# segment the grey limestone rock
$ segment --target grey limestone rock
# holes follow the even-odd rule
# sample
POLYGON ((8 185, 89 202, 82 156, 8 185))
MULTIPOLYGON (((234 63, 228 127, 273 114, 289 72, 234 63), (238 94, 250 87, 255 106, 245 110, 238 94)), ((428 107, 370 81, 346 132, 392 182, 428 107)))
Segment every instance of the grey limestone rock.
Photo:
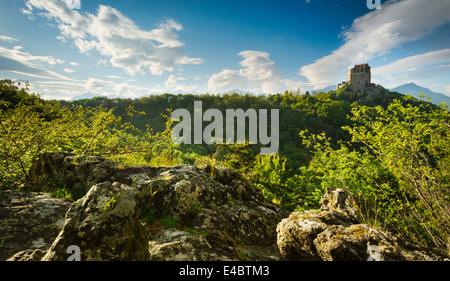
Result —
POLYGON ((32 252, 31 241, 19 249, 8 252, 4 259, 12 257, 17 260, 31 259, 54 260, 66 260, 71 255, 66 252, 69 246, 74 245, 80 247, 80 260, 283 260, 276 245, 276 226, 281 219, 288 215, 277 206, 267 200, 249 181, 233 170, 220 167, 212 167, 200 168, 195 166, 181 165, 170 167, 155 167, 143 166, 127 167, 100 157, 78 156, 70 153, 56 152, 43 154, 31 165, 28 182, 20 188, 27 192, 52 192, 61 188, 78 195, 79 199, 72 204, 68 203, 63 211, 68 213, 60 221, 60 227, 51 238, 45 240, 46 247, 39 248, 46 252, 43 258, 41 252, 32 252))
MULTIPOLYGON (((55 198, 49 194, 38 192, 24 192, 18 191, 4 190, 0 192, 0 260, 5 260, 10 258, 17 253, 27 250, 33 252, 36 250, 46 251, 51 245, 63 227, 65 219, 65 214, 73 201, 67 199, 55 198)), ((23 255, 20 259, 26 259, 23 255)), ((28 258, 31 255, 27 254, 28 258)))
POLYGON ((277 227, 277 242, 282 256, 289 260, 337 261, 363 261, 376 257, 377 260, 396 261, 446 260, 446 258, 388 231, 370 226, 366 224, 361 224, 358 220, 359 213, 355 199, 342 189, 329 189, 322 198, 320 211, 311 210, 303 212, 293 212, 279 223, 277 227))

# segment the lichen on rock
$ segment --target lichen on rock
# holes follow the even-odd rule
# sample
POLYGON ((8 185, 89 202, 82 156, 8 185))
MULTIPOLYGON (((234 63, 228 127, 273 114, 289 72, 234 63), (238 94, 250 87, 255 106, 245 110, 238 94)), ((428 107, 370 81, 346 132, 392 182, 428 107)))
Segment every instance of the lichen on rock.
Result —
MULTIPOLYGON (((24 247, 23 252, 16 254, 15 259, 67 260, 67 248, 71 245, 79 246, 81 253, 81 260, 283 260, 276 246, 276 225, 286 214, 279 207, 265 199, 259 191, 236 171, 216 166, 213 172, 195 166, 181 165, 170 167, 150 167, 146 166, 126 167, 100 157, 87 157, 66 153, 43 153, 32 165, 29 180, 21 189, 25 191, 36 191, 53 192, 63 185, 68 192, 84 191, 80 198, 69 207, 59 232, 49 241, 43 258, 40 251, 35 253, 24 247)), ((36 240, 35 245, 39 244, 42 240, 36 240)), ((11 252, 9 256, 13 256, 16 252, 11 252)))
POLYGON ((44 252, 48 249, 63 227, 66 213, 72 202, 71 200, 62 198, 56 198, 49 194, 38 192, 24 192, 18 191, 4 190, 0 192, 0 260, 5 260, 10 258, 17 253, 22 253, 14 258, 20 260, 39 257, 38 252, 44 252))
POLYGON ((277 242, 282 256, 288 260, 344 261, 363 261, 369 258, 368 250, 370 246, 376 247, 380 253, 380 260, 393 261, 434 260, 444 260, 448 259, 426 248, 422 247, 388 231, 372 227, 366 224, 361 224, 358 220, 359 212, 355 199, 342 189, 328 189, 322 198, 320 211, 292 212, 289 217, 282 220, 277 227, 277 242))

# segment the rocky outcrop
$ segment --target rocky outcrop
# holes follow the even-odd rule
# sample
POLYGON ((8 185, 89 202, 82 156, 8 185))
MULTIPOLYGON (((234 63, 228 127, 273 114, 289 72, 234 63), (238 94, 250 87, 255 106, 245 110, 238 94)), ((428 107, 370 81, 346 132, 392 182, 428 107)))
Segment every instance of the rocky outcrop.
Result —
POLYGON ((132 187, 116 182, 103 182, 93 186, 85 196, 72 205, 66 215, 64 227, 42 260, 67 260, 67 250, 69 246, 74 245, 79 247, 81 251, 81 259, 86 261, 93 260, 120 260, 124 261, 143 260, 148 260, 149 256, 146 230, 140 220, 140 212, 137 202, 139 191, 132 187))
POLYGON ((28 182, 21 186, 19 191, 0 191, 0 260, 66 260, 75 256, 82 260, 171 261, 224 261, 335 260, 441 260, 445 258, 389 232, 359 222, 360 213, 356 202, 352 196, 340 189, 328 189, 321 201, 321 209, 287 214, 276 205, 264 199, 262 193, 238 173, 230 169, 208 166, 204 168, 185 165, 170 167, 151 167, 145 166, 127 167, 101 157, 78 156, 70 153, 55 152, 43 154, 31 165, 28 182), (74 200, 55 197, 49 194, 71 194, 74 200))
MULTIPOLYGON (((33 164, 30 170, 30 180, 20 188, 28 192, 55 192, 62 188, 66 191, 82 197, 72 204, 65 205, 66 214, 57 234, 45 241, 47 246, 37 252, 30 246, 23 246, 22 252, 10 258, 14 260, 67 260, 68 256, 67 250, 72 244, 79 247, 81 260, 283 260, 276 245, 276 226, 281 219, 287 215, 277 206, 265 200, 260 191, 256 189, 238 173, 229 169, 217 167, 207 167, 203 169, 194 166, 182 165, 171 167, 151 167, 145 166, 127 167, 100 157, 81 157, 68 153, 43 153, 33 164)), ((4 256, 17 254, 13 250, 4 256)))
POLYGON ((446 258, 429 250, 400 237, 390 232, 357 222, 359 213, 354 199, 341 189, 329 189, 321 201, 322 206, 320 211, 293 212, 279 223, 277 227, 278 239, 278 246, 282 255, 288 260, 331 261, 364 261, 369 260, 404 261, 427 260, 442 260, 446 258))
POLYGON ((0 191, 0 260, 5 260, 16 254, 19 254, 13 259, 38 259, 43 256, 63 227, 65 219, 65 215, 71 204, 71 200, 57 198, 45 193, 12 191, 8 190, 6 191, 0 191))

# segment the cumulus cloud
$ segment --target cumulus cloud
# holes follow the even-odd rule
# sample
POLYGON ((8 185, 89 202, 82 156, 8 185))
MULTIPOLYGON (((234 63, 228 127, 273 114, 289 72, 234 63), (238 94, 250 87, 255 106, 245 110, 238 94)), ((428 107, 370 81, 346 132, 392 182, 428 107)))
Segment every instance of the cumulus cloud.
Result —
POLYGON ((450 22, 450 1, 442 0, 429 0, 426 3, 420 0, 404 0, 400 1, 389 1, 382 5, 381 9, 375 10, 365 15, 355 19, 351 27, 342 34, 345 44, 330 54, 317 60, 312 64, 301 67, 299 74, 305 76, 317 88, 335 84, 342 79, 342 76, 346 69, 355 64, 366 62, 377 57, 385 55, 405 43, 417 40, 432 32, 435 28, 444 24, 450 22))
POLYGON ((76 10, 69 9, 64 3, 56 0, 30 0, 26 3, 30 12, 34 9, 44 10, 44 16, 57 22, 61 34, 58 38, 63 41, 72 40, 81 53, 87 53, 93 50, 108 58, 111 65, 123 69, 130 75, 150 73, 154 75, 161 75, 167 71, 172 72, 176 66, 187 64, 199 64, 205 62, 199 58, 190 58, 182 51, 183 43, 178 40, 178 36, 174 31, 179 31, 183 28, 181 24, 172 19, 165 19, 157 28, 150 30, 142 30, 130 19, 117 10, 109 6, 99 5, 97 14, 81 13, 76 10))
POLYGON ((221 73, 213 74, 208 81, 208 90, 214 93, 228 91, 236 88, 241 89, 246 89, 249 83, 238 71, 234 70, 225 69, 220 72, 221 73))
POLYGON ((212 75, 208 82, 208 89, 212 92, 220 92, 229 91, 233 89, 248 90, 257 93, 273 93, 300 88, 300 83, 289 79, 282 79, 282 75, 279 71, 275 63, 269 58, 270 54, 266 52, 247 50, 237 54, 245 59, 240 62, 241 69, 237 70, 224 69, 219 73, 212 75))
POLYGON ((189 86, 182 84, 181 85, 178 81, 187 79, 180 77, 177 78, 175 75, 171 74, 164 84, 167 88, 165 89, 175 92, 187 92, 192 93, 198 90, 198 86, 197 85, 189 86))

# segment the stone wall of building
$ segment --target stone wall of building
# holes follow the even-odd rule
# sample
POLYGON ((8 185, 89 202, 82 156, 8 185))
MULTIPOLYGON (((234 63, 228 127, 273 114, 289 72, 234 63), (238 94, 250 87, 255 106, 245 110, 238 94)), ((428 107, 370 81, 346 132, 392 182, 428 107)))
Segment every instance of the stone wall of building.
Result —
POLYGON ((367 64, 362 64, 358 65, 355 65, 355 67, 347 71, 347 83, 352 90, 357 91, 363 91, 365 87, 371 84, 371 79, 370 66, 367 64))
POLYGON ((340 83, 337 85, 337 89, 344 88, 347 84, 350 88, 350 89, 356 92, 361 92, 365 90, 371 83, 371 77, 370 66, 367 64, 358 64, 360 65, 355 65, 355 67, 347 71, 347 81, 340 83))

